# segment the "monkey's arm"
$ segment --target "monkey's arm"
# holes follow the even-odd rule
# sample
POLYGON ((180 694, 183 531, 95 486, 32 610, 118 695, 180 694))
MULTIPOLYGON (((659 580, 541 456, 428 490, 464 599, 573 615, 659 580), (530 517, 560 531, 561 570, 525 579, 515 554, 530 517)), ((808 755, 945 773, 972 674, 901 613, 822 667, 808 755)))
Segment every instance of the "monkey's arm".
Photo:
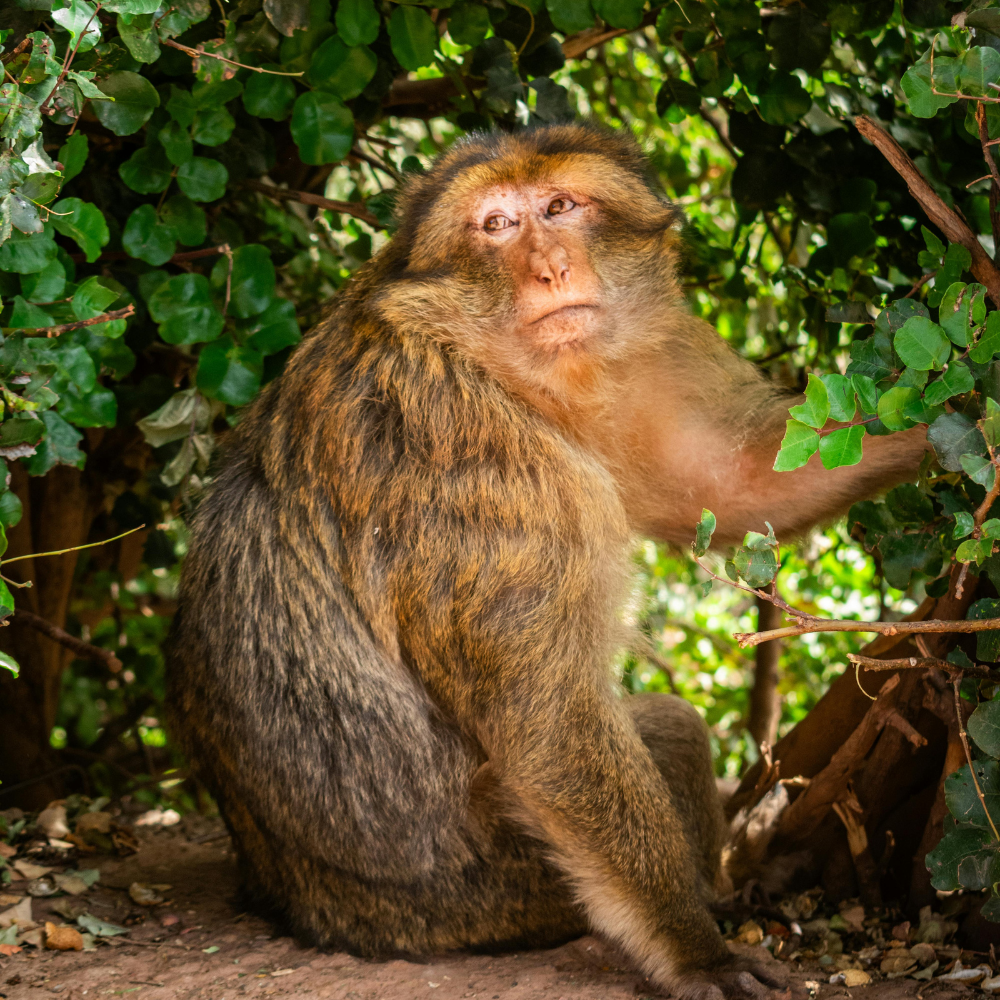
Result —
POLYGON ((803 467, 787 473, 772 470, 785 430, 789 407, 802 400, 777 391, 754 367, 724 346, 713 329, 714 344, 703 341, 700 363, 652 366, 644 376, 624 433, 632 435, 631 453, 644 457, 639 463, 630 462, 618 476, 633 525, 645 534, 687 546, 704 507, 713 511, 719 521, 715 539, 720 544, 739 544, 747 530, 765 531, 764 520, 771 522, 779 539, 788 540, 816 525, 845 513, 852 503, 915 477, 928 446, 923 425, 902 433, 864 437, 862 461, 858 465, 826 471, 817 453, 803 467), (701 377, 680 378, 700 369, 701 377))

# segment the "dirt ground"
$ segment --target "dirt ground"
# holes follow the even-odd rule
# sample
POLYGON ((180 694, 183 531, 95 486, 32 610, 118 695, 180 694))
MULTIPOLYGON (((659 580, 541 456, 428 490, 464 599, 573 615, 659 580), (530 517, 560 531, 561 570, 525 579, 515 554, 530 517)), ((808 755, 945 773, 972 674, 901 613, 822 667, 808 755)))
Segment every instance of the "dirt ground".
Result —
MULTIPOLYGON (((556 949, 487 956, 455 953, 416 961, 372 961, 300 947, 288 937, 277 936, 269 923, 236 910, 236 867, 228 838, 205 841, 179 826, 141 832, 139 853, 126 858, 87 859, 86 864, 101 869, 101 881, 85 896, 91 916, 129 927, 129 934, 100 940, 96 949, 88 952, 27 949, 0 960, 0 999, 35 1000, 49 992, 73 999, 134 995, 137 1000, 224 1000, 244 996, 281 997, 293 995, 338 1000, 624 1000, 656 996, 648 981, 627 969, 613 950, 594 937, 586 937, 556 949), (126 890, 132 882, 169 885, 166 903, 148 909, 133 904, 126 890)), ((784 964, 799 996, 880 1000, 946 1000, 970 989, 958 983, 901 979, 852 988, 829 984, 830 970, 813 963, 784 964)), ((64 922, 50 908, 55 900, 35 899, 32 919, 64 922)), ((5 892, 23 892, 24 883, 14 882, 5 892)), ((763 947, 743 950, 770 959, 763 947)))

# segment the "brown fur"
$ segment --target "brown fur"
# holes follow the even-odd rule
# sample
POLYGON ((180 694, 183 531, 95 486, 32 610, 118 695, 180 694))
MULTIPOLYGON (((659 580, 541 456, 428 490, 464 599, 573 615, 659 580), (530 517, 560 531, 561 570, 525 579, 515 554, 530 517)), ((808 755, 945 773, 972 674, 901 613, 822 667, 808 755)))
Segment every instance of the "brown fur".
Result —
POLYGON ((715 506, 727 538, 772 517, 798 529, 842 507, 845 497, 904 474, 887 460, 846 471, 832 497, 818 497, 812 478, 769 474, 787 402, 686 310, 674 276, 675 211, 653 192, 641 153, 628 137, 594 128, 564 127, 464 141, 404 191, 398 235, 345 287, 332 311, 250 409, 230 445, 227 462, 193 524, 169 673, 174 725, 233 832, 249 900, 272 909, 300 939, 369 955, 557 942, 592 927, 619 941, 656 983, 683 996, 760 995, 765 990, 727 950, 705 904, 717 877, 723 828, 704 726, 692 708, 668 696, 622 698, 610 673, 611 656, 625 639, 619 620, 633 530, 651 530, 674 541, 689 537, 702 505, 715 506), (559 258, 599 289, 605 317, 587 339, 531 340, 519 323, 520 281, 559 258), (485 240, 469 209, 489 189, 522 190, 569 188, 591 207, 588 228, 558 230, 525 217, 519 243, 485 240))

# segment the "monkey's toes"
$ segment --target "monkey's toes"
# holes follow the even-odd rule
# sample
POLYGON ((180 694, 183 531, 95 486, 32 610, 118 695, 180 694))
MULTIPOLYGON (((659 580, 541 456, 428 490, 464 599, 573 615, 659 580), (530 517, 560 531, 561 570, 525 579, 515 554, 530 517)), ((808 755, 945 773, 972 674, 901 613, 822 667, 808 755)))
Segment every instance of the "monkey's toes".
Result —
POLYGON ((791 992, 785 988, 787 980, 783 970, 767 966, 761 962, 734 956, 732 961, 720 967, 689 973, 670 984, 670 994, 678 1000, 792 1000, 791 992), (776 991, 784 990, 784 996, 776 991))

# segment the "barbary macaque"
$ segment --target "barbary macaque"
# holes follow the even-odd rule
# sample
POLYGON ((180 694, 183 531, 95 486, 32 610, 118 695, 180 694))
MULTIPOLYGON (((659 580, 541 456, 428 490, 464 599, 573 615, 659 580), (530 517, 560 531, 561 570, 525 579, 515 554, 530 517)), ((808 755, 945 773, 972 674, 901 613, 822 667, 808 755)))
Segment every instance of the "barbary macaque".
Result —
POLYGON ((763 967, 730 953, 709 910, 724 834, 705 725, 693 707, 667 694, 622 697, 611 670, 613 654, 630 640, 620 619, 632 542, 639 533, 686 545, 705 506, 718 515, 717 542, 733 543, 768 519, 785 539, 914 474, 926 446, 922 431, 868 440, 862 464, 826 473, 815 458, 794 474, 771 471, 791 401, 689 312, 675 274, 678 211, 656 193, 646 162, 631 136, 593 126, 556 126, 462 140, 401 191, 397 234, 354 278, 234 431, 220 473, 196 515, 172 640, 170 684, 174 728, 223 813, 238 853, 248 901, 269 910, 302 941, 370 956, 558 943, 592 929, 617 943, 657 987, 680 998, 763 997, 776 982, 763 967))

